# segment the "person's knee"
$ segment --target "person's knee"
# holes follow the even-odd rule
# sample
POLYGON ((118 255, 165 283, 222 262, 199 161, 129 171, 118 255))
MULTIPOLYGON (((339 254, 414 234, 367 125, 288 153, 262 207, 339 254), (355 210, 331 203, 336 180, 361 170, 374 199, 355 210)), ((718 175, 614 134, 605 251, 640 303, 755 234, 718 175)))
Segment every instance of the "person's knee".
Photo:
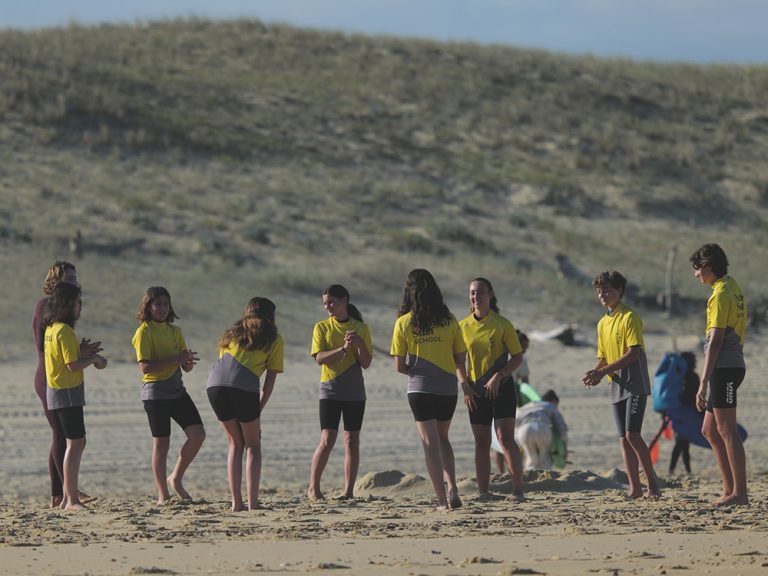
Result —
POLYGON ((170 447, 170 437, 154 437, 153 447, 155 452, 161 455, 167 455, 169 451, 170 447))
POLYGON ((719 435, 716 423, 712 419, 712 421, 705 420, 704 424, 702 425, 701 432, 704 437, 711 443, 715 440, 719 439, 719 435))
POLYGON ((193 425, 192 426, 188 426, 185 430, 188 439, 193 442, 200 444, 202 444, 206 437, 206 433, 203 425, 193 425))
POLYGON ((359 449, 360 443, 360 436, 359 432, 345 432, 344 437, 345 448, 349 450, 355 450, 359 449))
POLYGON ((730 442, 737 438, 738 438, 738 432, 735 426, 728 422, 717 422, 716 428, 718 435, 726 442, 730 442))
POLYGON ((336 440, 338 432, 335 430, 327 429, 322 432, 319 445, 318 447, 324 452, 328 452, 334 447, 336 440))

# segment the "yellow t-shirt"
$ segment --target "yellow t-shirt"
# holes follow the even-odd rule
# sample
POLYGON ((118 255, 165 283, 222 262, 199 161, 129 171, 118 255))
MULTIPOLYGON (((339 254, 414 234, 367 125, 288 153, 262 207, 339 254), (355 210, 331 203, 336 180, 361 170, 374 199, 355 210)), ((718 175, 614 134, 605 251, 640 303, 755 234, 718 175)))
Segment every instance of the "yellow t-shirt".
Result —
MULTIPOLYGON (((319 392, 319 399, 330 399, 342 401, 361 401, 366 399, 362 369, 357 359, 353 353, 348 353, 338 360, 322 365, 319 392)), ((330 317, 317 323, 314 328, 310 355, 314 357, 320 352, 334 350, 344 345, 344 337, 347 331, 354 331, 363 338, 367 350, 371 355, 373 351, 370 329, 365 323, 350 317, 347 322, 339 322, 335 317, 330 317)))
POLYGON ((628 366, 610 375, 612 401, 616 403, 633 395, 650 395, 651 389, 643 338, 643 324, 641 318, 631 309, 621 302, 614 311, 604 316, 599 322, 597 327, 598 337, 598 357, 610 364, 622 357, 630 348, 636 346, 640 347, 640 353, 637 360, 628 366))
POLYGON ((468 376, 475 385, 483 385, 500 369, 508 363, 508 356, 523 352, 514 326, 508 319, 492 310, 483 319, 477 319, 473 313, 462 320, 460 325, 468 353, 468 376))
POLYGON ((466 352, 467 348, 458 323, 452 315, 448 324, 441 326, 434 326, 428 331, 421 333, 415 332, 411 325, 411 313, 407 313, 397 319, 394 328, 390 354, 394 356, 406 356, 409 367, 408 393, 430 393, 442 395, 457 395, 456 365, 454 354, 466 352))
POLYGON ((746 303, 740 287, 732 277, 726 275, 715 281, 712 285, 712 292, 707 304, 706 348, 709 344, 710 330, 714 328, 722 328, 725 332, 723 343, 716 362, 716 367, 745 367, 743 352, 743 347, 746 328, 746 303))
MULTIPOLYGON (((136 351, 137 361, 164 359, 178 354, 187 347, 183 334, 180 328, 168 322, 149 321, 141 324, 133 336, 132 343, 136 351)), ((178 364, 157 372, 142 375, 143 382, 153 382, 167 380, 173 376, 179 369, 178 364)))
POLYGON ((267 349, 249 350, 231 341, 226 348, 219 348, 219 356, 208 378, 207 388, 216 387, 231 387, 255 393, 260 392, 260 377, 267 370, 274 372, 283 372, 284 352, 284 341, 278 334, 275 340, 267 349))
POLYGON ((64 323, 56 322, 46 328, 44 339, 44 347, 46 374, 48 387, 58 390, 75 388, 83 383, 84 379, 83 370, 71 372, 66 365, 79 360, 80 345, 72 327, 64 323))

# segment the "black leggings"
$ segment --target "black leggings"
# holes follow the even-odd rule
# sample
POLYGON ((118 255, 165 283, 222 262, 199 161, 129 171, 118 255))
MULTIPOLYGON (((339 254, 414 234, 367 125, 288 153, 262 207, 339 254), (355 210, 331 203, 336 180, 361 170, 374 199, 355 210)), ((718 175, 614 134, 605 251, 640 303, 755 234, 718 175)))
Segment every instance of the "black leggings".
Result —
POLYGON ((50 449, 48 462, 51 490, 51 496, 56 497, 63 497, 63 463, 67 445, 65 435, 58 418, 54 412, 47 409, 44 404, 44 412, 50 426, 52 433, 52 440, 50 449))
POLYGON ((682 455, 684 466, 688 474, 691 474, 690 459, 690 451, 689 453, 690 442, 676 435, 675 438, 675 444, 672 452, 669 470, 670 474, 674 472, 679 456, 682 455))

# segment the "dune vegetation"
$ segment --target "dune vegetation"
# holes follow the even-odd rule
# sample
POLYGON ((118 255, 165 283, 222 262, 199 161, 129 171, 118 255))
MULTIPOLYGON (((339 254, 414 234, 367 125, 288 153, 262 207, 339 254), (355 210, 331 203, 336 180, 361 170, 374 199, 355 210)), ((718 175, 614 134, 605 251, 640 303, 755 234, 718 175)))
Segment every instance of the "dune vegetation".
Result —
MULTIPOLYGON (((323 316, 318 294, 330 281, 345 284, 373 326, 384 351, 406 273, 416 266, 432 269, 458 316, 464 312, 466 283, 477 274, 493 280, 504 310, 523 328, 545 328, 555 322, 579 322, 589 327, 600 312, 588 285, 561 278, 554 257, 562 253, 588 276, 606 268, 622 269, 643 295, 663 291, 668 250, 677 245, 676 287, 682 296, 704 301, 707 292, 691 279, 687 255, 705 240, 721 242, 748 297, 763 299, 768 226, 768 67, 702 66, 577 57, 503 47, 316 32, 246 20, 223 22, 181 20, 130 25, 72 26, 33 32, 0 30, 0 257, 9 289, 2 300, 2 359, 30 356, 29 318, 47 266, 55 259, 75 260, 85 289, 82 330, 104 340, 113 357, 128 359, 136 306, 145 287, 162 283, 170 289, 188 338, 208 353, 222 329, 237 318, 250 295, 266 295, 277 301, 280 326, 295 354, 305 354, 313 321, 323 316), (79 230, 81 254, 70 254, 70 242, 79 230)), ((702 310, 668 321, 649 307, 646 324, 653 329, 703 331, 702 310)))

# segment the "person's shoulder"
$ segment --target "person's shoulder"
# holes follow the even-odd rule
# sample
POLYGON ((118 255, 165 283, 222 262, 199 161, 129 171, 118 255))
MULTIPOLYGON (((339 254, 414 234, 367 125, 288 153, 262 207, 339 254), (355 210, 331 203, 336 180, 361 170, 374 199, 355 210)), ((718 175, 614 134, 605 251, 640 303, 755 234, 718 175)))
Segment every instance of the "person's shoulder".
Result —
POLYGON ((149 330, 149 323, 145 321, 140 323, 135 332, 135 335, 138 336, 148 332, 149 330))
POLYGON ((463 328, 468 327, 472 325, 474 320, 475 320, 474 315, 471 311, 468 315, 459 321, 459 325, 463 328))
POLYGON ((514 329, 513 323, 506 317, 499 312, 491 311, 491 314, 493 314, 493 318, 500 324, 506 328, 514 329))
POLYGON ((629 321, 636 320, 641 320, 640 315, 632 308, 622 302, 621 306, 618 311, 621 316, 629 321))

